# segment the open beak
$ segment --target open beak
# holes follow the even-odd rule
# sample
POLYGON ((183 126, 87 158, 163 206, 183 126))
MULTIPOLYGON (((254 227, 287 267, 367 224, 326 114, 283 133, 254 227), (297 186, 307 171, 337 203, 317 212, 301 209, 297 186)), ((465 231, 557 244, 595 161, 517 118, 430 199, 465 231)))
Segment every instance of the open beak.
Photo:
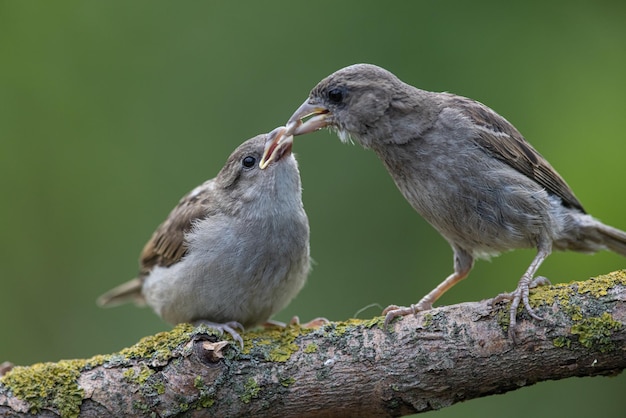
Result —
POLYGON ((328 117, 332 115, 325 107, 313 104, 307 99, 296 111, 287 122, 285 135, 292 135, 296 136, 316 131, 329 125, 328 117), (311 117, 304 122, 301 120, 308 117, 311 117))
POLYGON ((329 125, 328 117, 332 114, 326 108, 312 104, 307 100, 299 107, 289 120, 286 127, 277 128, 269 134, 271 141, 266 145, 264 153, 259 166, 261 169, 265 169, 271 163, 278 160, 285 154, 291 151, 291 147, 293 143, 293 136, 301 135, 315 131, 325 127, 329 125), (302 119, 309 117, 312 116, 303 123, 302 119))
POLYGON ((280 160, 283 156, 291 154, 293 139, 293 135, 285 135, 286 131, 286 127, 278 127, 268 134, 268 141, 266 144, 262 158, 259 164, 260 169, 266 169, 271 163, 280 160))

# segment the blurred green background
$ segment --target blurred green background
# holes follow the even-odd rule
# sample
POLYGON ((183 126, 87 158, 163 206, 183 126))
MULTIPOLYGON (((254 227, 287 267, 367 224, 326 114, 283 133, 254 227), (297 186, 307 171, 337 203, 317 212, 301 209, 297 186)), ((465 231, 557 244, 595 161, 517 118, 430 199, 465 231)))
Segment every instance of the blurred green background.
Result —
MULTIPOLYGON (((170 328, 148 309, 125 306, 105 311, 94 306, 96 296, 135 275, 141 246, 184 193, 218 172, 230 152, 243 140, 283 124, 321 78, 346 65, 363 61, 384 66, 409 83, 433 91, 448 91, 478 99, 509 119, 567 180, 589 212, 610 224, 626 230, 624 166, 626 145, 626 4, 622 1, 532 1, 509 3, 490 1, 341 2, 320 0, 314 2, 88 1, 0 3, 0 187, 4 199, 0 207, 1 359, 23 364, 113 352, 149 334, 170 328)), ((300 162, 306 208, 310 217, 312 254, 317 263, 303 292, 275 319, 286 320, 297 313, 303 321, 322 315, 336 321, 350 317, 367 304, 414 303, 452 271, 452 253, 445 241, 408 206, 372 152, 341 144, 334 135, 324 131, 298 139, 295 148, 300 162)), ((427 414, 440 417, 604 416, 624 417, 626 377, 614 378, 589 378, 543 383, 505 395, 470 401, 427 414)), ((506 254, 490 262, 478 262, 470 277, 445 295, 439 304, 485 299, 513 288, 535 252, 529 250, 506 254)), ((576 280, 626 267, 626 259, 606 252, 591 257, 573 253, 554 253, 540 270, 554 282, 576 280)), ((363 319, 379 314, 381 308, 371 308, 360 314, 363 319)))

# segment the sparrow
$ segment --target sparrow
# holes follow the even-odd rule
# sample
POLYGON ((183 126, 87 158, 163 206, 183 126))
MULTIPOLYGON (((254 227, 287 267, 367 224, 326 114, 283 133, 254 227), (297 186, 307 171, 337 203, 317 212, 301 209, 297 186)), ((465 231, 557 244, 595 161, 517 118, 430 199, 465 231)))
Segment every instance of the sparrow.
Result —
MULTIPOLYGON (((542 320, 529 304, 529 289, 549 282, 545 277, 535 276, 541 264, 553 250, 568 250, 589 253, 607 249, 626 256, 626 233, 602 223, 588 214, 565 181, 507 120, 488 107, 474 100, 453 94, 425 91, 405 83, 385 69, 369 64, 356 64, 339 70, 320 81, 312 90, 309 96, 288 121, 284 138, 308 133, 326 127, 336 132, 342 142, 352 141, 375 152, 386 168, 400 191, 413 208, 447 240, 454 252, 454 272, 418 302, 408 307, 390 306, 384 310, 386 326, 395 318, 431 309, 436 300, 459 281, 467 277, 476 259, 492 257, 506 251, 522 248, 535 248, 538 252, 519 281, 515 291, 498 295, 492 303, 511 300, 509 335, 515 340, 516 314, 521 302, 532 318, 542 320)), ((272 150, 279 149, 283 140, 277 136, 267 147, 261 164, 268 164, 278 155, 272 150)))
POLYGON ((236 330, 262 324, 288 304, 302 288, 310 270, 309 229, 308 219, 303 206, 300 175, 297 162, 292 153, 292 138, 282 138, 281 143, 274 151, 273 161, 261 169, 260 164, 266 143, 284 135, 285 127, 279 127, 270 133, 257 136, 244 142, 230 156, 216 177, 205 182, 184 196, 154 233, 141 252, 139 273, 137 277, 102 295, 97 302, 100 306, 111 306, 131 300, 148 305, 163 319, 171 324, 184 323, 203 323, 222 332, 226 331, 243 346, 243 340, 236 330))

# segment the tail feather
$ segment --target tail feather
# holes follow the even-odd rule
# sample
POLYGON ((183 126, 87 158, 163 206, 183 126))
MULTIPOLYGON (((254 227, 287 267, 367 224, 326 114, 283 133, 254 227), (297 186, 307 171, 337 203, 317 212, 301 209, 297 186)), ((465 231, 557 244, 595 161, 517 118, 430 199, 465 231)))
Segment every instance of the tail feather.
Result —
POLYGON ((139 305, 145 305, 145 301, 141 293, 143 281, 139 278, 135 278, 114 288, 99 297, 96 302, 99 307, 111 307, 132 301, 139 305))
POLYGON ((601 234, 604 243, 608 249, 621 255, 626 257, 626 232, 620 230, 604 224, 600 224, 597 228, 598 232, 601 234))

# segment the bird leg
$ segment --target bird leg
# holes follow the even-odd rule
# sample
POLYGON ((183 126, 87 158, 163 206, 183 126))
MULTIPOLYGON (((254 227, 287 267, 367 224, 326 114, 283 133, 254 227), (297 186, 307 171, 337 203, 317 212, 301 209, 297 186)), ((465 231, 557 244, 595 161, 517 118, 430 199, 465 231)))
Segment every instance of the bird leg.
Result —
POLYGON ((450 275, 434 289, 426 295, 416 304, 412 304, 408 307, 401 307, 394 305, 389 305, 382 313, 385 317, 384 324, 385 328, 397 317, 411 314, 432 309, 434 302, 442 296, 447 291, 457 283, 467 277, 473 265, 473 257, 468 253, 458 248, 454 248, 454 262, 455 272, 450 275))
POLYGON ((501 301, 507 300, 511 300, 510 313, 509 336, 514 340, 516 340, 515 330, 516 326, 516 316, 518 307, 522 302, 524 307, 532 318, 540 321, 544 319, 536 313, 530 305, 529 300, 529 289, 542 285, 549 285, 550 283, 548 279, 544 277, 533 277, 542 263, 551 252, 551 245, 546 248, 540 246, 537 254, 531 263, 529 267, 520 280, 515 291, 498 295, 492 300, 492 306, 501 301))

